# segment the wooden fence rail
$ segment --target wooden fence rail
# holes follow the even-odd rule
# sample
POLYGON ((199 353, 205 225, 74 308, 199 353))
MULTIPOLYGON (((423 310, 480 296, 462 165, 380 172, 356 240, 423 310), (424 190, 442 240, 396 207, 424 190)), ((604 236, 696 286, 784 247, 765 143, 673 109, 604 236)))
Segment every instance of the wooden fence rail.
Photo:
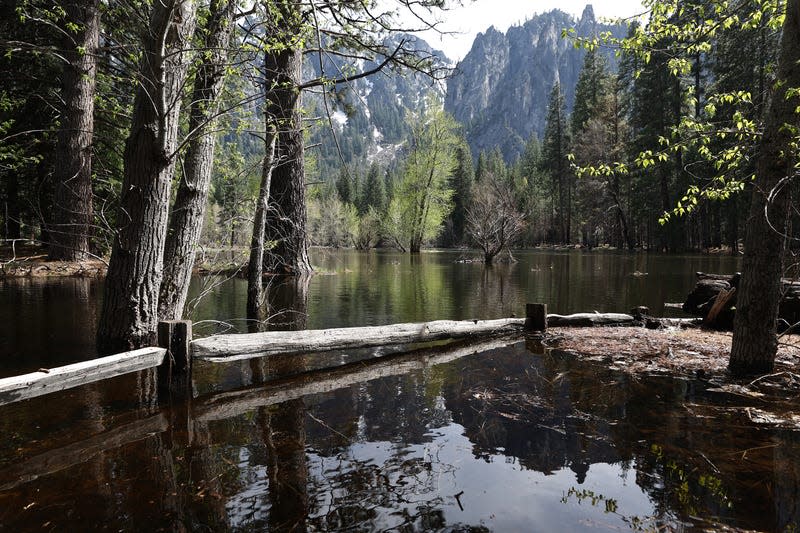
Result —
POLYGON ((439 340, 491 335, 521 331, 526 319, 509 318, 496 320, 437 321, 423 323, 412 323, 381 326, 295 331, 281 331, 246 334, 233 334, 213 336, 191 341, 192 357, 196 359, 227 362, 278 354, 295 354, 342 349, 373 347, 385 345, 419 343, 439 340))
POLYGON ((355 384, 391 376, 401 375, 446 363, 468 356, 513 345, 521 341, 517 338, 506 336, 488 341, 427 349, 406 353, 386 355, 380 358, 350 363, 338 367, 313 370, 294 376, 272 380, 260 385, 252 386, 239 390, 213 393, 205 397, 196 398, 192 406, 193 420, 204 422, 225 419, 242 414, 257 408, 280 403, 312 394, 321 394, 344 388, 355 384))
POLYGON ((165 348, 150 347, 132 351, 32 373, 0 379, 0 405, 36 397, 42 395, 75 387, 137 371, 159 366, 164 360, 166 352, 165 348))
POLYGON ((192 360, 197 359, 219 362, 228 362, 279 354, 286 355, 342 349, 362 348, 396 344, 412 344, 448 339, 478 338, 517 332, 545 332, 549 321, 562 326, 597 325, 630 325, 636 321, 632 315, 608 314, 548 315, 545 304, 527 304, 525 318, 511 318, 491 320, 438 321, 365 327, 220 335, 192 340, 192 325, 190 321, 166 321, 159 324, 158 331, 159 347, 151 347, 15 377, 0 379, 0 405, 34 397, 157 366, 159 387, 165 387, 170 399, 191 395, 191 380, 192 360))

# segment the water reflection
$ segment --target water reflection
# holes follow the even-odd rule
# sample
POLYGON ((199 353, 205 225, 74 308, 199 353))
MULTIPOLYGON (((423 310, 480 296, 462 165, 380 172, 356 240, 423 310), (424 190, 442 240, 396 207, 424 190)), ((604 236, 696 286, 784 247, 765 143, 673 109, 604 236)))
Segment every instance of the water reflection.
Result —
MULTIPOLYGON (((800 516, 800 472, 796 460, 800 447, 797 431, 756 426, 745 413, 760 400, 719 394, 703 382, 657 377, 635 378, 515 339, 495 339, 482 344, 386 348, 195 366, 192 400, 169 407, 159 404, 154 372, 142 372, 0 408, 0 531, 76 530, 219 531, 279 530, 521 531, 735 527, 778 531, 797 526, 800 516), (343 364, 337 370, 319 372, 320 365, 343 364)), ((728 258, 679 259, 605 254, 518 254, 519 264, 492 266, 456 262, 460 253, 424 253, 413 263, 406 255, 386 253, 332 253, 316 258, 324 273, 304 280, 276 279, 270 284, 265 314, 282 319, 243 321, 247 285, 235 279, 211 288, 196 310, 196 319, 238 319, 240 330, 295 329, 398 322, 439 318, 498 317, 521 311, 525 301, 540 300, 559 310, 618 310, 635 304, 674 300, 692 283, 692 270, 731 271, 728 258)), ((89 310, 98 297, 93 281, 69 279, 62 284, 0 285, 6 319, 27 306, 39 313, 51 304, 64 315, 47 315, 54 327, 42 336, 22 325, 6 360, 23 356, 44 367, 31 353, 51 352, 58 343, 45 337, 93 329, 93 312, 66 314, 66 306, 79 302, 89 310)))
POLYGON ((755 401, 709 391, 708 383, 657 377, 635 379, 552 351, 536 356, 521 342, 498 340, 475 355, 465 346, 424 348, 421 352, 356 363, 332 377, 314 370, 312 358, 289 358, 237 368, 224 388, 216 380, 220 365, 202 365, 196 375, 198 395, 190 407, 155 408, 153 386, 145 374, 116 379, 113 389, 80 389, 58 399, 50 417, 37 426, 27 422, 48 405, 42 398, 2 410, 1 429, 6 436, 0 457, 0 485, 0 531, 40 530, 46 523, 58 529, 293 531, 332 530, 551 531, 601 528, 670 529, 728 526, 778 531, 797 525, 799 474, 795 459, 800 447, 795 431, 754 427, 742 408, 755 401), (189 430, 184 432, 175 414, 188 412, 189 430))

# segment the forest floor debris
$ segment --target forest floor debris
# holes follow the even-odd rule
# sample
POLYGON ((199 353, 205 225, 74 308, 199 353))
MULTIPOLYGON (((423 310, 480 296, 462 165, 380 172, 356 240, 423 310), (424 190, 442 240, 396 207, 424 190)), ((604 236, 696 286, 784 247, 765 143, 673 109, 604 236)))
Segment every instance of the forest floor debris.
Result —
MULTIPOLYGON (((92 258, 80 261, 56 261, 48 259, 46 246, 21 240, 0 246, 0 279, 40 277, 104 277, 107 270, 107 258, 92 258)), ((236 248, 205 248, 199 251, 196 257, 194 272, 201 275, 222 275, 232 277, 237 276, 242 277, 246 276, 247 249, 242 247, 236 248)))
MULTIPOLYGON (((590 328, 551 328, 542 341, 545 346, 577 354, 584 360, 602 362, 611 368, 633 374, 648 373, 669 373, 705 376, 724 374, 727 368, 732 336, 730 332, 713 331, 696 328, 668 328, 656 330, 630 327, 594 327, 590 328)), ((776 363, 776 373, 800 370, 800 335, 781 336, 776 363)))

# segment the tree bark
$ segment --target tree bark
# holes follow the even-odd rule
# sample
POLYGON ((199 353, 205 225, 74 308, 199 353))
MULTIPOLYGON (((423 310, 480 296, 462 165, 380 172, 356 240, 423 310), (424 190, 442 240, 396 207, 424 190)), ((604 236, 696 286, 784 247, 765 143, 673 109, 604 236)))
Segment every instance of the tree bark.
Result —
POLYGON ((224 85, 226 64, 237 2, 230 0, 213 0, 211 4, 200 56, 197 63, 189 120, 189 132, 191 136, 184 163, 183 177, 180 181, 172 211, 165 245, 163 278, 161 283, 159 301, 159 320, 176 320, 182 317, 189 287, 196 249, 202 230, 213 166, 216 138, 214 130, 215 118, 218 111, 218 98, 224 85))
MULTIPOLYGON (((274 247, 265 254, 263 263, 265 271, 276 274, 301 275, 312 272, 307 249, 303 132, 301 112, 301 77, 303 58, 302 50, 290 46, 265 53, 265 70, 268 112, 278 120, 277 164, 273 172, 270 187, 270 207, 266 216, 265 239, 274 243, 274 247)), ((282 0, 275 5, 282 15, 282 27, 277 30, 292 38, 301 31, 300 4, 299 0, 282 0)))
POLYGON ((764 122, 764 132, 757 152, 756 173, 745 240, 742 276, 739 287, 729 370, 736 375, 768 373, 772 370, 777 349, 776 322, 781 294, 781 283, 784 235, 790 185, 783 180, 792 175, 794 159, 791 144, 794 140, 791 130, 799 124, 795 109, 798 105, 798 97, 787 98, 787 91, 800 86, 800 0, 788 0, 779 54, 777 79, 764 122), (783 127, 788 121, 793 128, 783 127))
POLYGON ((92 195, 92 154, 96 60, 96 50, 98 46, 100 19, 99 0, 91 0, 84 2, 70 2, 65 7, 67 21, 78 26, 77 32, 65 31, 63 56, 67 61, 62 76, 62 95, 64 106, 55 157, 54 176, 55 185, 53 218, 49 228, 50 246, 49 259, 71 261, 85 259, 89 253, 91 224, 93 216, 92 195))
POLYGON ((265 121, 267 134, 265 140, 266 152, 262 170, 262 176, 257 203, 255 211, 248 267, 247 308, 247 317, 252 320, 262 320, 264 304, 263 289, 262 281, 265 239, 265 227, 269 201, 269 193, 274 166, 277 135, 273 117, 267 116, 265 121))
POLYGON ((191 0, 175 0, 167 2, 153 2, 149 30, 145 36, 140 68, 141 82, 136 94, 131 128, 124 152, 124 172, 117 229, 106 279, 103 306, 98 327, 98 350, 106 353, 155 344, 158 319, 158 299, 162 276, 171 182, 173 176, 182 90, 188 65, 188 40, 194 30, 196 4, 191 0))

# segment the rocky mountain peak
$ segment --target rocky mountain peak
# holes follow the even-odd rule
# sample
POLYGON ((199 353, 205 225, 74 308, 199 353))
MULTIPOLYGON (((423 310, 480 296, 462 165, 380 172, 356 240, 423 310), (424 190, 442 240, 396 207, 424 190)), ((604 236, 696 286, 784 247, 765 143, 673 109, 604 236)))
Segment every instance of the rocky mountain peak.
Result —
MULTIPOLYGON (((610 26, 596 22, 592 6, 588 4, 579 20, 559 10, 555 10, 533 17, 521 25, 511 27, 506 33, 490 28, 476 38, 471 50, 457 66, 456 73, 448 83, 444 108, 464 125, 467 138, 475 157, 481 151, 499 147, 509 163, 521 154, 528 139, 533 135, 543 135, 548 98, 554 84, 559 81, 565 94, 568 110, 572 108, 575 85, 583 62, 584 50, 575 50, 570 41, 561 37, 562 30, 574 27, 579 36, 589 36, 602 31, 609 31, 622 38, 626 30, 621 26, 610 26)), ((609 52, 609 64, 616 65, 615 60, 609 52)))

